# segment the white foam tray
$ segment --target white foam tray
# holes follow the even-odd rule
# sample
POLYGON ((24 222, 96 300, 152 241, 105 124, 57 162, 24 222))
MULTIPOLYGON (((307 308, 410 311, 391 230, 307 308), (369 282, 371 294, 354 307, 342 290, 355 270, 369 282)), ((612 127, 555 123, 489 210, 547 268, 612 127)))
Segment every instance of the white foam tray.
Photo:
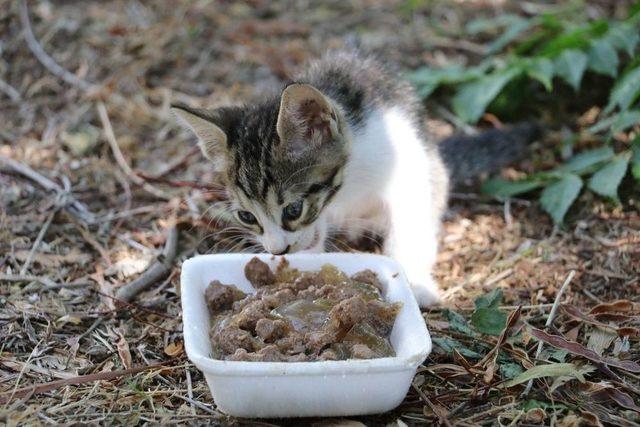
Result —
MULTIPOLYGON (((301 270, 316 270, 326 263, 332 264, 349 275, 365 269, 371 269, 377 273, 385 287, 384 298, 391 302, 402 301, 403 307, 397 318, 390 337, 397 356, 377 359, 288 363, 223 361, 211 359, 211 345, 209 337, 210 320, 204 297, 204 291, 210 282, 217 279, 226 284, 234 284, 244 292, 255 292, 244 276, 244 266, 255 254, 225 254, 196 256, 184 262, 181 275, 181 298, 182 302, 185 346, 188 357, 204 374, 218 408, 229 415, 254 418, 267 417, 345 416, 386 412, 396 407, 403 401, 417 369, 431 351, 432 343, 419 309, 402 269, 394 260, 383 256, 367 254, 327 253, 323 254, 295 254, 285 256, 292 266, 301 270)), ((281 258, 264 253, 257 256, 275 269, 281 258)))

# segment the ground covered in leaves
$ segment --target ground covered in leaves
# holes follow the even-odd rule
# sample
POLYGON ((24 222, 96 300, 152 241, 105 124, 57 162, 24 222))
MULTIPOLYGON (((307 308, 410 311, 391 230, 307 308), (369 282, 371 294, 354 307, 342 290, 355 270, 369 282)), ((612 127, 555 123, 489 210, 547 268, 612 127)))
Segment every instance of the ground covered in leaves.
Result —
MULTIPOLYGON (((294 68, 325 49, 356 42, 409 70, 425 64, 436 66, 450 60, 473 61, 482 45, 453 36, 467 18, 479 14, 534 13, 547 6, 533 2, 433 2, 413 10, 410 2, 331 1, 315 6, 305 2, 158 2, 155 6, 125 1, 54 2, 5 2, 0 11, 0 414, 0 423, 184 423, 257 424, 227 417, 216 409, 202 376, 183 353, 179 279, 180 261, 196 253, 237 250, 235 237, 220 232, 225 223, 210 220, 206 209, 222 195, 188 134, 180 130, 168 113, 170 101, 210 107, 240 101, 282 82, 294 68), (128 304, 116 295, 155 262, 167 272, 128 304), (166 239, 179 235, 173 264, 162 264, 168 257, 166 239)), ((423 312, 436 345, 401 406, 388 414, 344 420, 312 420, 318 425, 417 425, 440 423, 447 425, 640 425, 640 293, 640 216, 631 203, 618 206, 584 195, 572 210, 564 227, 554 227, 536 203, 526 200, 497 201, 468 190, 455 190, 443 229, 437 276, 444 289, 444 305, 423 312)), ((551 130, 532 158, 504 172, 507 176, 557 163, 557 132, 551 130)), ((427 105, 426 128, 438 138, 466 130, 436 101, 427 105)), ((616 13, 613 2, 590 2, 587 12, 601 17, 616 13)), ((574 106, 573 126, 580 126, 591 105, 574 106)), ((259 425, 300 425, 300 421, 264 420, 259 425)), ((485 116, 483 126, 500 125, 495 117, 485 116)))

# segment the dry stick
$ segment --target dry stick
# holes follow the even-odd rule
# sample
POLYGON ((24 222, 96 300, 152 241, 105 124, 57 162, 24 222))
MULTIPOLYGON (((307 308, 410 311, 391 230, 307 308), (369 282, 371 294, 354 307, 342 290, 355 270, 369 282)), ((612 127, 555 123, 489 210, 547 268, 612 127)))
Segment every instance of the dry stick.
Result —
POLYGON ((34 356, 39 346, 42 342, 41 338, 32 350, 30 354, 20 371, 14 387, 12 390, 10 395, 5 404, 5 409, 7 409, 8 405, 18 391, 18 387, 21 380, 27 367, 34 356))
POLYGON ((76 228, 80 233, 85 241, 98 252, 109 268, 112 264, 108 254, 102 246, 88 231, 75 221, 71 217, 71 221, 76 227, 76 228))
POLYGON ((448 427, 451 427, 452 425, 448 419, 447 420, 446 414, 442 414, 440 410, 428 397, 420 388, 413 384, 411 385, 419 395, 423 401, 427 404, 434 413, 441 423, 448 427))
POLYGON ((0 91, 1 91, 7 95, 14 103, 18 103, 22 101, 22 97, 18 91, 12 86, 6 82, 4 80, 0 79, 0 91))
POLYGON ((58 210, 57 206, 50 214, 45 223, 41 229, 21 269, 19 274, 24 275, 26 274, 41 243, 54 217, 58 210))
MULTIPOLYGON (((45 51, 34 35, 31 26, 28 13, 28 9, 26 1, 22 0, 20 7, 20 18, 23 29, 24 36, 27 42, 28 47, 41 64, 51 73, 68 83, 83 90, 90 95, 100 92, 101 85, 88 82, 78 77, 61 66, 49 55, 45 51)), ((109 99, 119 105, 127 104, 128 100, 118 93, 115 92, 110 94, 109 99)), ((151 113, 154 117, 161 117, 152 110, 151 113)))
POLYGON ((123 155, 119 147, 105 106, 103 102, 99 101, 97 104, 97 109, 105 134, 117 163, 130 180, 135 184, 141 186, 144 190, 158 198, 165 200, 170 200, 172 196, 170 196, 146 182, 132 170, 123 155))
POLYGON ((0 281, 15 282, 27 281, 30 282, 38 282, 48 287, 57 285, 52 279, 45 276, 25 275, 0 274, 0 281))
MULTIPOLYGON (((553 305, 549 314, 549 316, 545 324, 545 328, 550 327, 556 315, 557 310, 560 305, 560 301, 566 289, 577 272, 572 269, 562 285, 557 295, 553 305)), ((522 397, 526 397, 530 391, 532 387, 533 383, 533 379, 528 382, 526 387, 521 396, 522 397)), ((534 359, 538 359, 542 351, 543 345, 543 341, 539 341, 538 345, 534 359)))
POLYGON ((15 397, 20 398, 34 394, 47 392, 66 385, 78 385, 90 382, 99 381, 108 381, 122 376, 135 374, 144 371, 158 368, 162 368, 174 361, 170 360, 146 366, 133 367, 128 369, 109 372, 103 372, 75 377, 71 378, 58 380, 17 389, 12 392, 0 394, 0 400, 7 404, 15 397))
POLYGON ((30 179, 38 184, 46 190, 54 192, 60 197, 64 197, 66 201, 65 207, 73 216, 86 223, 91 224, 95 222, 95 217, 93 213, 89 211, 86 205, 74 198, 70 193, 65 191, 62 187, 53 181, 37 172, 30 167, 24 164, 9 158, 0 155, 0 164, 4 163, 14 172, 22 175, 30 179))
POLYGON ((179 235, 178 229, 175 225, 170 228, 166 242, 161 257, 156 261, 139 277, 135 280, 119 288, 116 294, 116 298, 127 302, 132 300, 134 296, 148 288, 171 271, 173 262, 177 254, 178 239, 179 235))
MULTIPOLYGON (((91 282, 78 280, 73 282, 65 283, 57 283, 48 277, 46 276, 24 275, 0 274, 0 282, 4 281, 9 282, 20 282, 24 281, 40 283, 45 286, 45 290, 51 290, 63 288, 74 288, 91 286, 93 283, 91 282)), ((23 288, 24 289, 29 288, 27 287, 23 288)))
POLYGON ((196 414, 195 406, 194 405, 193 395, 192 382, 189 367, 187 367, 189 366, 185 367, 186 374, 186 378, 188 394, 189 402, 191 406, 191 410, 192 414, 196 414))
POLYGON ((201 149, 197 146, 193 146, 183 157, 178 159, 172 163, 170 163, 164 168, 153 175, 153 178, 161 178, 171 173, 175 170, 181 167, 186 164, 189 158, 197 154, 201 149))
POLYGON ((24 36, 29 48, 43 66, 49 70, 53 74, 57 76, 66 82, 83 90, 88 91, 98 87, 85 81, 79 78, 74 74, 66 70, 61 66, 50 56, 46 53, 35 37, 32 30, 29 18, 28 8, 26 0, 22 0, 20 4, 20 18, 24 36))

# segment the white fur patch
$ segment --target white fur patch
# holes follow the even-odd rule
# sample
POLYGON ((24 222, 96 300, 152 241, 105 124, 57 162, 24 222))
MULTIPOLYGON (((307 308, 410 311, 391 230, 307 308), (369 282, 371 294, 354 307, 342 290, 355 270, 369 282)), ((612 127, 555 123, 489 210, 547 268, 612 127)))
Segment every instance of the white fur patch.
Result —
POLYGON ((433 211, 442 207, 433 204, 434 191, 446 191, 446 189, 433 189, 431 173, 442 173, 442 167, 440 159, 428 153, 408 115, 398 108, 373 113, 362 130, 353 136, 352 154, 345 171, 345 177, 342 189, 328 208, 329 225, 355 235, 362 232, 364 227, 386 234, 384 253, 398 260, 406 272, 421 306, 433 304, 438 301, 438 288, 430 273, 436 257, 440 212, 433 211))

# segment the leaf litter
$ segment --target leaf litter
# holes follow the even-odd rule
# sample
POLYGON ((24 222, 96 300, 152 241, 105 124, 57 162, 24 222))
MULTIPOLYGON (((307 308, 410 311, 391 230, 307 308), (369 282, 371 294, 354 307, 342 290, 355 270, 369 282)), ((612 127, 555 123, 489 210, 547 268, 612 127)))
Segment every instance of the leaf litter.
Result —
MULTIPOLYGON (((242 250, 243 242, 204 212, 223 196, 215 177, 194 152, 192 138, 171 121, 167 106, 172 100, 209 107, 245 99, 267 86, 280 84, 287 73, 328 46, 341 46, 354 27, 369 48, 409 70, 446 59, 463 62, 477 54, 473 45, 442 37, 475 15, 475 9, 461 2, 450 8, 451 19, 435 34, 429 20, 441 12, 437 3, 422 6, 410 17, 393 1, 366 10, 340 1, 302 12, 287 2, 216 2, 206 7, 184 0, 165 6, 106 1, 79 8, 72 4, 28 2, 31 31, 49 57, 63 66, 61 71, 37 58, 24 42, 18 1, 0 11, 3 33, 3 55, 12 65, 0 61, 0 107, 4 119, 0 135, 0 155, 27 166, 18 171, 0 160, 0 367, 0 420, 10 425, 52 423, 158 423, 243 425, 251 422, 226 416, 215 408, 202 374, 185 358, 182 336, 179 273, 180 261, 196 253, 242 250), (169 270, 128 303, 117 298, 117 292, 156 262, 163 263, 162 251, 173 223, 180 231, 180 242, 169 270), (382 15, 394 32, 379 26, 382 15)), ((640 380, 638 376, 640 312, 640 241, 637 237, 640 218, 632 206, 613 206, 605 201, 580 203, 564 228, 555 228, 539 207, 518 198, 502 204, 476 192, 454 193, 446 219, 435 276, 444 288, 444 305, 423 311, 434 341, 434 351, 419 371, 403 404, 387 414, 338 420, 305 420, 314 425, 459 425, 514 424, 558 425, 639 423, 640 380), (551 328, 543 329, 563 280, 571 269, 577 272, 551 328), (528 381, 533 384, 526 396, 521 395, 528 381), (545 344, 536 359, 539 339, 545 344)), ((453 130, 447 118, 433 113, 428 120, 429 131, 445 136, 453 130)), ((550 157, 547 141, 534 158, 517 166, 529 173, 550 157)), ((260 425, 300 425, 298 420, 264 420, 260 425)), ((341 250, 358 250, 367 245, 337 240, 341 250)), ((612 104, 626 103, 622 86, 611 99, 612 104)), ((525 13, 515 4, 501 6, 513 14, 525 13)), ((571 84, 578 76, 566 73, 571 84)), ((635 83, 630 72, 625 84, 635 83)))

